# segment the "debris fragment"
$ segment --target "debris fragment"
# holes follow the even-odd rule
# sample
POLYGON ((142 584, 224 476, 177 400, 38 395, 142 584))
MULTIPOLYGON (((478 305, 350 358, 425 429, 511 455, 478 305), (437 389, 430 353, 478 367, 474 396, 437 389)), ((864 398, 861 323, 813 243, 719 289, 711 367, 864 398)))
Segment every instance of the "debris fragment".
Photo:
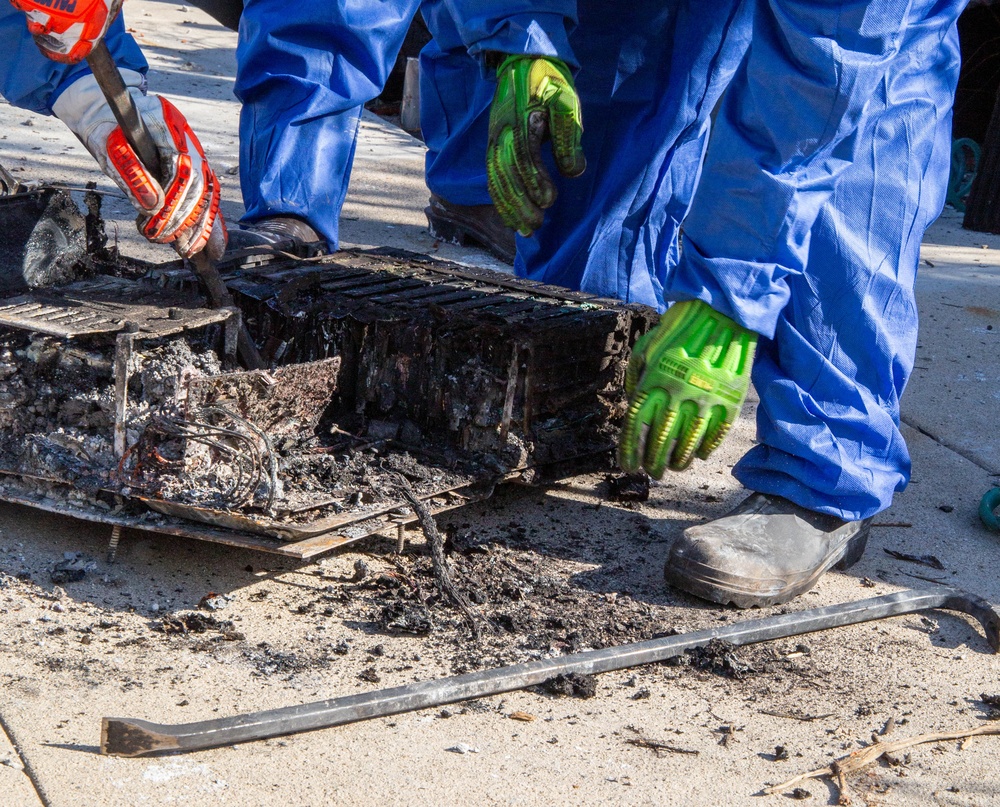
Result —
POLYGON ((626 743, 635 747, 644 748, 654 751, 657 757, 661 757, 668 753, 691 755, 697 755, 701 752, 697 750, 683 748, 660 742, 645 737, 627 738, 626 743))
POLYGON ((595 676, 576 673, 569 673, 556 676, 539 685, 539 690, 547 694, 587 699, 595 697, 597 693, 597 685, 595 676))
POLYGON ((619 473, 605 475, 605 481, 608 486, 608 499, 619 502, 644 502, 648 500, 650 489, 650 481, 648 475, 644 473, 619 473))
POLYGON ((421 603, 410 604, 405 602, 397 601, 385 605, 376 616, 375 620, 383 630, 392 633, 406 633, 420 636, 429 634, 433 626, 429 609, 421 603))
POLYGON ((761 709, 761 714, 773 717, 783 717, 789 720, 800 720, 804 723, 810 723, 816 720, 824 720, 829 717, 833 717, 834 712, 829 712, 819 715, 812 715, 801 712, 777 712, 766 709, 761 709))
POLYGON ((459 743, 454 746, 447 748, 446 751, 463 755, 470 753, 479 753, 479 749, 468 745, 464 743, 459 743))
POLYGON ((209 631, 218 631, 226 641, 237 641, 245 638, 243 634, 234 629, 234 623, 229 620, 222 620, 196 612, 183 612, 166 616, 160 621, 153 624, 151 629, 168 635, 175 634, 186 634, 190 633, 203 634, 209 631))
POLYGON ((703 647, 686 650, 685 655, 690 665, 698 669, 705 670, 717 675, 740 680, 748 674, 756 672, 755 668, 739 658, 732 643, 717 639, 712 639, 703 647))
POLYGON ((738 742, 735 735, 737 731, 743 731, 743 727, 738 728, 732 725, 723 725, 714 731, 720 735, 718 742, 718 744, 724 747, 728 747, 731 743, 738 742))
POLYGON ((374 667, 368 667, 358 674, 358 679, 371 683, 379 683, 381 680, 381 676, 379 675, 374 667))
POLYGON ((327 665, 327 658, 308 659, 291 653, 284 653, 274 650, 267 642, 260 642, 255 649, 245 649, 243 655, 255 668, 251 674, 257 677, 265 677, 278 674, 287 674, 291 675, 316 666, 322 667, 327 665))
POLYGON ((1000 694, 990 695, 983 692, 980 696, 980 701, 990 708, 989 708, 984 717, 988 720, 1000 720, 1000 694))
POLYGON ((536 719, 534 715, 521 711, 515 711, 508 715, 509 719, 510 719, 522 722, 532 722, 536 719))
POLYGON ((72 582, 77 582, 84 579, 87 572, 92 571, 97 567, 97 562, 85 556, 81 553, 66 552, 63 560, 56 564, 50 574, 50 581, 59 585, 72 582))
POLYGON ((882 548, 885 553, 896 559, 918 564, 942 571, 946 569, 944 565, 936 556, 928 554, 926 555, 915 555, 897 551, 886 548, 882 548))
POLYGON ((900 571, 901 575, 916 579, 941 585, 949 582, 944 578, 936 578, 923 575, 900 571))
POLYGON ((368 576, 369 572, 368 566, 363 559, 356 559, 354 565, 354 574, 344 582, 355 583, 360 583, 368 576))
POLYGON ((485 621, 473 608, 467 597, 458 590, 451 578, 448 562, 444 554, 444 541, 426 504, 418 499, 406 478, 397 474, 397 485, 401 493, 411 506, 426 536, 431 552, 438 589, 442 596, 453 601, 463 614, 477 640, 482 636, 480 623, 485 621))
POLYGON ((209 592, 201 598, 198 604, 199 608, 209 611, 216 611, 221 610, 228 605, 232 598, 227 595, 221 595, 214 592, 209 592))

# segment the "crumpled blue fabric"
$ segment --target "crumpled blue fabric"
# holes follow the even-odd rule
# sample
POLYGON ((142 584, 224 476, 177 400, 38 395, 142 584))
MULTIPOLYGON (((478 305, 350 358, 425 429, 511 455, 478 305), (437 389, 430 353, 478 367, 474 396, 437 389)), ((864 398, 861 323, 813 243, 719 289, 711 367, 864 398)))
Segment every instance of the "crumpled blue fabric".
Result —
POLYGON ((428 150, 425 162, 425 181, 431 192, 456 205, 490 205, 492 201, 487 188, 486 163, 489 111, 496 83, 484 79, 479 59, 469 53, 452 11, 444 0, 425 0, 419 10, 433 38, 420 52, 420 121, 423 138, 428 150))
MULTIPOLYGON (((943 209, 949 172, 951 139, 951 110, 959 69, 959 44, 955 23, 964 2, 913 2, 904 17, 896 53, 869 90, 845 165, 835 155, 838 177, 802 240, 795 239, 791 249, 778 236, 772 249, 782 256, 783 279, 775 282, 789 301, 776 313, 770 308, 756 310, 754 322, 763 329, 773 320, 774 338, 760 340, 752 378, 762 400, 757 411, 758 443, 734 468, 734 474, 745 486, 760 492, 780 494, 804 506, 849 520, 871 516, 889 506, 894 492, 904 489, 910 477, 910 458, 899 428, 899 400, 912 369, 917 337, 917 313, 913 290, 923 233, 943 209), (803 261, 787 272, 797 254, 803 261)), ((721 227, 707 231, 701 224, 691 236, 713 253, 733 236, 721 227)), ((717 279, 710 271, 706 287, 717 279)))
POLYGON ((490 51, 558 57, 572 67, 579 66, 568 38, 576 23, 578 1, 574 0, 502 0, 498 2, 484 2, 480 0, 443 0, 446 12, 456 21, 457 29, 470 54, 474 56, 481 56, 490 51))
MULTIPOLYGON (((380 93, 418 6, 434 39, 421 53, 421 125, 428 148, 426 179, 430 190, 457 205, 490 204, 485 178, 486 127, 493 86, 482 78, 480 60, 470 55, 445 0, 392 0, 368 3, 288 4, 270 0, 249 0, 241 17, 236 92, 243 103, 240 128, 241 179, 247 223, 272 215, 291 214, 305 218, 335 249, 339 242, 339 217, 349 184, 362 106, 380 93)), ((479 28, 475 31, 495 45, 503 34, 515 37, 504 41, 512 47, 523 47, 527 41, 517 22, 507 20, 488 36, 479 28)), ((565 44, 565 26, 560 25, 554 40, 565 44)), ((488 16, 478 24, 488 25, 488 16)))

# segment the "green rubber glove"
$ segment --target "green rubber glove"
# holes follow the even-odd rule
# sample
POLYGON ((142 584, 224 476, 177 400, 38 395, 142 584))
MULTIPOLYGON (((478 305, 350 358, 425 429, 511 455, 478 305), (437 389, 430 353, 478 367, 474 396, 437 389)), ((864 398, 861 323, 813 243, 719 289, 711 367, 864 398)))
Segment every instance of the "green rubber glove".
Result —
POLYGON ((701 301, 683 301, 674 304, 662 316, 657 326, 637 341, 626 371, 625 390, 629 398, 629 406, 619 444, 619 462, 625 471, 637 471, 641 465, 654 478, 661 478, 666 467, 683 471, 695 456, 704 459, 719 446, 738 414, 749 389, 751 367, 757 342, 757 334, 746 329, 701 301))
POLYGON ((553 58, 513 55, 507 57, 497 70, 497 86, 491 107, 487 156, 487 175, 489 192, 502 219, 509 226, 527 237, 542 224, 544 209, 552 205, 556 197, 556 189, 541 160, 541 145, 551 138, 553 156, 560 172, 567 177, 579 176, 585 169, 586 162, 581 146, 582 125, 580 105, 569 68, 561 61, 553 58))

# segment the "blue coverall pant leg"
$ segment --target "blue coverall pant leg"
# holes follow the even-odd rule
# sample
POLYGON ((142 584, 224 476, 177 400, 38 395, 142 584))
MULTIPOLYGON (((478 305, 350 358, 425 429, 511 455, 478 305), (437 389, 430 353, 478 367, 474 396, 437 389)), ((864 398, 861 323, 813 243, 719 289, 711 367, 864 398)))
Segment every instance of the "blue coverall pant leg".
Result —
POLYGON ((683 254, 666 291, 673 298, 699 298, 764 336, 752 376, 762 402, 758 409, 758 444, 734 469, 735 476, 749 489, 785 496, 803 506, 847 519, 866 518, 885 508, 909 479, 909 457, 898 427, 898 401, 912 366, 917 327, 913 290, 921 235, 943 206, 949 167, 950 114, 959 67, 955 22, 965 2, 820 3, 773 0, 757 3, 753 44, 724 101, 698 190, 684 228, 683 254))
POLYGON ((281 214, 303 216, 335 249, 339 242, 339 217, 348 186, 362 106, 381 92, 420 0, 365 2, 347 0, 319 3, 288 3, 277 0, 247 0, 240 23, 235 93, 243 103, 240 121, 240 175, 247 222, 281 214))
POLYGON ((697 0, 647 0, 616 5, 612 14, 601 0, 579 0, 579 22, 569 39, 580 67, 575 81, 583 112, 583 147, 589 165, 579 178, 565 179, 552 170, 559 197, 532 238, 519 238, 515 270, 524 277, 664 309, 663 287, 668 270, 677 260, 678 232, 694 191, 708 133, 711 112, 746 49, 749 36, 749 5, 736 0, 713 3, 710 11, 697 0))
POLYGON ((492 205, 486 181, 486 151, 489 115, 495 84, 484 78, 479 62, 468 54, 455 21, 443 0, 426 0, 421 5, 421 13, 433 39, 420 52, 420 94, 421 130, 427 149, 425 168, 426 183, 431 192, 456 205, 492 205))

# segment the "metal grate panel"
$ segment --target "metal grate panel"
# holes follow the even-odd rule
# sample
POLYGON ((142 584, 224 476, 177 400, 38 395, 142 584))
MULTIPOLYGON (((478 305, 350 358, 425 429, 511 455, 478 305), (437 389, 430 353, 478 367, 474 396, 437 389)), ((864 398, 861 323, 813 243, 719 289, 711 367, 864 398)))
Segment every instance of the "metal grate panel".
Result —
POLYGON ((69 339, 86 335, 111 334, 126 330, 150 337, 167 336, 225 321, 233 315, 230 311, 203 309, 188 295, 159 288, 149 283, 121 278, 100 278, 92 281, 80 281, 59 289, 51 289, 6 299, 0 306, 0 325, 69 339))

